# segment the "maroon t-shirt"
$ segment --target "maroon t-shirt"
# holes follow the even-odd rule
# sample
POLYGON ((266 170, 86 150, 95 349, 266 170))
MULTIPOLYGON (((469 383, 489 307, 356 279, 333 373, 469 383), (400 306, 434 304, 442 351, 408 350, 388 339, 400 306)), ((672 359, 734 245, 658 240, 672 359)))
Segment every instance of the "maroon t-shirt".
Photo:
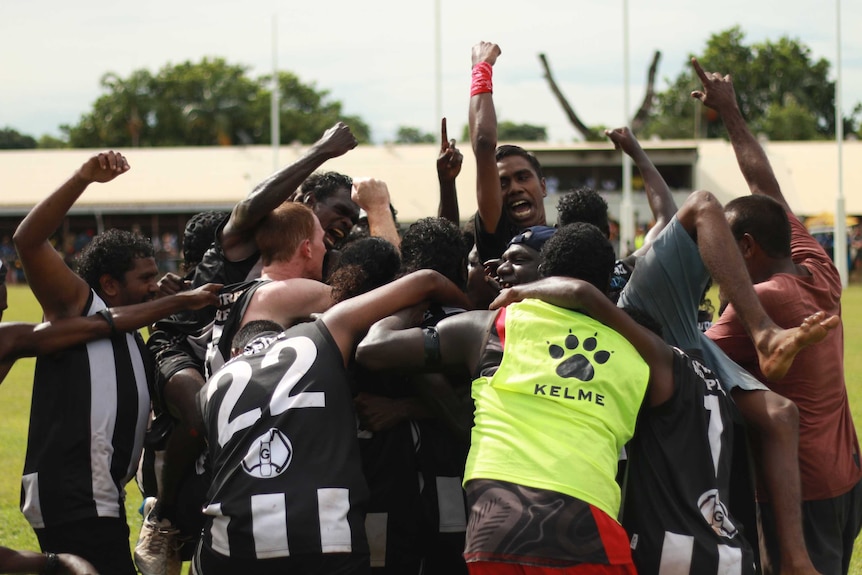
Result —
MULTIPOLYGON (((862 477, 859 461, 859 447, 845 386, 843 358, 844 341, 842 324, 830 332, 824 340, 801 351, 785 377, 777 382, 767 382, 759 368, 755 348, 731 304, 706 333, 725 353, 774 391, 793 401, 798 406, 800 419, 799 455, 803 500, 818 500, 836 497, 849 491, 862 477)), ((754 287, 767 314, 780 326, 786 328, 798 326, 806 316, 821 310, 834 316, 841 313, 841 281, 837 270, 824 250, 794 215, 789 213, 791 228, 791 254, 794 262, 805 267, 811 275, 776 274, 754 287)))

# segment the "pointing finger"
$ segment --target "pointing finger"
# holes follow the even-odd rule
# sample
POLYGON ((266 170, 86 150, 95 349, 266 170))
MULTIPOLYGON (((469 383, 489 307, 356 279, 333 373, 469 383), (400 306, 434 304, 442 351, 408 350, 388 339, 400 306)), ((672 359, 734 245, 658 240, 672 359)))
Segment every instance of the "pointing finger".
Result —
POLYGON ((700 65, 696 58, 692 57, 691 61, 695 71, 698 76, 703 83, 707 83, 708 81, 707 76, 703 69, 700 65))

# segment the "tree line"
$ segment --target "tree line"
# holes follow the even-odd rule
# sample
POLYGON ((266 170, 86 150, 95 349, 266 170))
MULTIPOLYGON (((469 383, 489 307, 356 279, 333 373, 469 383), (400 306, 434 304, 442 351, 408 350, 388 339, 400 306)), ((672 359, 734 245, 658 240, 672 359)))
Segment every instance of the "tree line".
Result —
MULTIPOLYGON (((268 144, 271 140, 270 129, 271 76, 250 77, 248 66, 229 63, 221 58, 205 58, 200 61, 166 65, 156 73, 141 68, 124 77, 109 71, 100 81, 103 92, 76 124, 60 126, 62 138, 43 136, 38 139, 9 127, 0 129, 0 149, 73 147, 77 148, 236 145, 268 144)), ((711 36, 697 58, 707 70, 733 72, 741 111, 753 130, 773 140, 814 140, 835 137, 835 83, 829 79, 830 64, 825 58, 815 60, 808 46, 788 37, 747 44, 743 30, 738 26, 711 36)), ((710 138, 725 137, 721 123, 705 106, 695 106, 688 94, 699 85, 691 67, 686 65, 676 79, 666 79, 667 89, 653 92, 651 81, 638 117, 638 136, 670 139, 700 137, 710 138)), ((291 72, 279 72, 278 79, 281 144, 312 143, 329 127, 340 120, 350 125, 360 144, 371 141, 371 128, 359 116, 345 115, 341 101, 332 99, 328 91, 303 82, 291 72)), ((499 140, 547 141, 547 127, 500 120, 499 140)), ((411 126, 398 127, 395 143, 436 143, 436 135, 411 126)), ((857 102, 849 115, 841 118, 846 135, 859 135, 862 104, 857 102)), ((585 123, 575 127, 583 134, 601 134, 602 127, 585 123)), ((651 66, 650 81, 655 77, 658 53, 651 66)), ((542 54, 546 72, 550 71, 542 54)))

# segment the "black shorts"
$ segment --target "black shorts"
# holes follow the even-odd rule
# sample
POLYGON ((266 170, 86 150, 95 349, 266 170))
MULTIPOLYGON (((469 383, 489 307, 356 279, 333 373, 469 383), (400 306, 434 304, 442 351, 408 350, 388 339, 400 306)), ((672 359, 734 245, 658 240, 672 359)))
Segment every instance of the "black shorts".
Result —
POLYGON ((204 374, 203 360, 199 359, 189 345, 185 342, 181 342, 155 349, 156 344, 151 337, 147 344, 153 352, 156 363, 155 389, 151 390, 154 399, 162 409, 166 409, 166 404, 164 398, 164 387, 173 376, 184 369, 190 368, 204 374))
POLYGON ((123 575, 136 575, 137 573, 133 563, 129 546, 129 528, 125 518, 97 517, 34 530, 43 552, 70 553, 82 557, 91 563, 99 573, 123 575))
POLYGON ((195 575, 220 575, 230 573, 240 573, 244 575, 268 575, 274 573, 302 573, 308 575, 370 575, 371 571, 368 554, 340 553, 303 554, 287 557, 267 559, 255 559, 226 557, 212 550, 201 539, 192 561, 191 573, 195 575))
MULTIPOLYGON (((848 573, 849 566, 855 540, 862 526, 862 480, 846 493, 830 499, 802 502, 804 538, 809 555, 814 566, 821 574, 848 573)), ((771 505, 761 502, 758 506, 759 512, 759 525, 770 562, 777 573, 780 569, 775 520, 771 505)))

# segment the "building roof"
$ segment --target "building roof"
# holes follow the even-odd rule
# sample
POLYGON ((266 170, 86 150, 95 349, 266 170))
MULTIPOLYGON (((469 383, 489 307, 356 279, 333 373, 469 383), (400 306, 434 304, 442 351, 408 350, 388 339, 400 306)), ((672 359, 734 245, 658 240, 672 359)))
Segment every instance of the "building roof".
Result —
MULTIPOLYGON (((832 141, 812 142, 762 142, 783 193, 787 201, 796 214, 808 216, 835 211, 838 191, 838 156, 836 143, 832 141)), ((696 185, 701 189, 713 191, 723 202, 750 193, 739 169, 730 143, 723 140, 700 141, 696 185)), ((843 187, 847 214, 862 214, 862 141, 848 141, 843 144, 842 157, 843 187)))
MULTIPOLYGON (((76 204, 73 212, 128 212, 155 213, 197 211, 205 209, 229 209, 275 169, 272 149, 265 146, 239 147, 147 148, 124 150, 132 170, 107 185, 91 185, 76 204)), ((363 145, 343 156, 327 162, 321 169, 338 171, 355 177, 372 176, 386 181, 401 222, 436 214, 439 195, 435 166, 439 148, 435 145, 363 145)), ((767 142, 763 143, 786 198, 797 215, 811 215, 834 211, 838 186, 837 169, 838 160, 835 142, 767 142)), ((0 152, 0 215, 22 215, 69 177, 95 150, 28 150, 0 152)), ((748 193, 730 144, 724 140, 674 141, 644 141, 643 146, 654 159, 675 155, 695 160, 695 188, 710 190, 723 202, 748 193)), ((843 146, 843 174, 847 213, 862 215, 862 142, 850 141, 843 146)), ((607 159, 610 144, 574 143, 569 145, 530 143, 523 145, 539 154, 545 163, 574 153, 589 161, 590 155, 607 159)), ((461 219, 465 219, 476 210, 475 187, 475 162, 468 145, 463 147, 464 163, 458 182, 461 219)), ((306 153, 307 146, 281 146, 277 163, 284 167, 306 153)))

